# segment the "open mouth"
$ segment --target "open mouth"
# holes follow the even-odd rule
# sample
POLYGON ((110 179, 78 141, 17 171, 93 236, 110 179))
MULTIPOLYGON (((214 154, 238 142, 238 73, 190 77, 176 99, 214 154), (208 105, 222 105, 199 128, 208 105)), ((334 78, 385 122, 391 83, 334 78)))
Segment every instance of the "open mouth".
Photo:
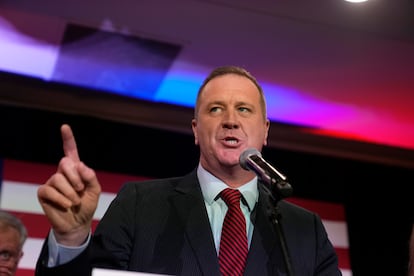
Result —
POLYGON ((225 143, 229 145, 237 145, 239 141, 239 140, 233 137, 228 137, 224 139, 225 143))

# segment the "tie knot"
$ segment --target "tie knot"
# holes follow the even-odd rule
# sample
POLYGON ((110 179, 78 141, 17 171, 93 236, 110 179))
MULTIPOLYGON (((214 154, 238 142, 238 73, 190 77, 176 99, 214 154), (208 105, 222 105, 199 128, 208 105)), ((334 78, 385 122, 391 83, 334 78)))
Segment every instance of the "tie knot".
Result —
POLYGON ((221 198, 224 200, 228 207, 233 206, 240 206, 240 202, 241 194, 239 190, 235 189, 225 188, 221 193, 221 198))

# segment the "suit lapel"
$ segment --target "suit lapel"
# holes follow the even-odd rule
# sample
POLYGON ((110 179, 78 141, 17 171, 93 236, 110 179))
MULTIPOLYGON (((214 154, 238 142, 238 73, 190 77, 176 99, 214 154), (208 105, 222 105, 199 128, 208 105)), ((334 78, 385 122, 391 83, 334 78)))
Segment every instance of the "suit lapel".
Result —
POLYGON ((216 250, 214 245, 214 241, 205 206, 201 190, 199 186, 195 171, 184 178, 183 179, 176 188, 177 195, 172 198, 172 203, 175 207, 181 220, 185 224, 186 234, 190 245, 204 274, 219 275, 219 269, 216 250))
POLYGON ((254 230, 248 256, 246 269, 244 275, 276 275, 274 270, 275 266, 281 266, 279 265, 271 263, 275 261, 278 263, 283 262, 283 259, 277 250, 279 242, 270 222, 266 214, 266 206, 268 206, 267 200, 261 191, 259 183, 259 201, 252 214, 252 218, 254 225, 254 230), (275 258, 269 259, 273 254, 275 258))

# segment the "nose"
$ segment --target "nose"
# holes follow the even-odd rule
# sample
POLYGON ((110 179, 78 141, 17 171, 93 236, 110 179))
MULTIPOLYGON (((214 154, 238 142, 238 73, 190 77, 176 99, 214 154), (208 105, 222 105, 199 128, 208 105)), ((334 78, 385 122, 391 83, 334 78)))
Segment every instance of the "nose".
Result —
POLYGON ((237 115, 233 112, 226 112, 226 113, 223 119, 223 123, 222 124, 223 128, 230 129, 235 129, 239 128, 239 123, 237 119, 237 115))

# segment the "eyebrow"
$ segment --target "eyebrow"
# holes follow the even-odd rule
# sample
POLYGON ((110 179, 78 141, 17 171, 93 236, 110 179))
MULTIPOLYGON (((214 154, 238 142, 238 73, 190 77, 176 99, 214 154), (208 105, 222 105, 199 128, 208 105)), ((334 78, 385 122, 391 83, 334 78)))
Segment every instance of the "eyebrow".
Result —
MULTIPOLYGON (((207 105, 215 105, 213 104, 222 105, 227 105, 225 101, 219 100, 215 100, 213 101, 208 103, 207 105)), ((245 105, 248 106, 255 106, 254 104, 246 102, 247 101, 237 101, 235 104, 235 106, 245 105)))

